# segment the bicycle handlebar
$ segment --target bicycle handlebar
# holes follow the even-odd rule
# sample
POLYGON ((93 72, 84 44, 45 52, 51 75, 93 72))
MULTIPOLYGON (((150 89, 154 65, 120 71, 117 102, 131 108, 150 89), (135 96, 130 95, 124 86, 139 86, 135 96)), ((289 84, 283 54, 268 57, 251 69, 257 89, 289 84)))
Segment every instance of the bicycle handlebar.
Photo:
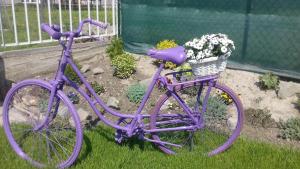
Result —
POLYGON ((61 33, 61 32, 54 29, 52 25, 52 27, 45 23, 42 23, 41 26, 42 31, 46 32, 47 33, 54 39, 58 40, 62 37, 60 36, 65 36, 67 37, 71 35, 71 33, 73 33, 74 37, 79 37, 82 30, 82 28, 85 23, 89 23, 93 25, 97 26, 103 29, 106 29, 108 26, 108 24, 107 24, 93 20, 88 18, 81 21, 76 32, 72 32, 61 33))
POLYGON ((50 36, 54 39, 59 40, 61 37, 62 35, 63 34, 55 30, 47 24, 46 23, 42 23, 41 26, 42 31, 43 31, 49 34, 49 36, 50 36))

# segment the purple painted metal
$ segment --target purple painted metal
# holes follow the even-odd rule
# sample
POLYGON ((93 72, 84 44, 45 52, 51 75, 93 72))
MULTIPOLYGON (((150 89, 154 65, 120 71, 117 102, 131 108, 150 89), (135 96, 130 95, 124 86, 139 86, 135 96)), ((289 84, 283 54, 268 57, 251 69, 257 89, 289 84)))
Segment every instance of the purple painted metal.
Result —
MULTIPOLYGON (((238 119, 236 127, 233 132, 232 134, 226 142, 214 150, 213 150, 207 154, 211 156, 215 155, 224 151, 232 145, 239 135, 242 129, 243 121, 243 108, 242 104, 240 100, 234 93, 230 88, 224 85, 220 85, 213 80, 211 80, 208 84, 208 90, 205 96, 205 100, 203 104, 205 108, 203 108, 201 114, 200 112, 200 116, 206 109, 209 94, 212 88, 216 88, 221 90, 228 94, 233 100, 236 106, 238 115, 238 119)), ((161 129, 156 129, 156 119, 160 110, 160 109, 163 104, 170 96, 167 91, 167 93, 160 98, 157 103, 151 114, 150 120, 150 130, 153 134, 152 136, 154 140, 160 141, 158 134, 152 131, 159 130, 161 129)), ((191 87, 192 86, 197 85, 197 83, 193 83, 192 81, 188 84, 177 86, 174 92, 177 92, 185 88, 191 87)), ((176 153, 162 144, 158 144, 158 147, 164 152, 168 154, 174 154, 176 153)), ((199 129, 204 126, 202 125, 203 121, 201 119, 196 125, 192 125, 188 126, 192 129, 199 129)), ((163 128, 163 131, 172 131, 171 128, 163 128)), ((207 85, 206 81, 203 81, 202 84, 207 85)))
POLYGON ((180 65, 186 61, 187 57, 185 53, 185 48, 181 46, 177 46, 179 47, 170 48, 170 49, 159 50, 153 49, 149 50, 147 54, 153 58, 160 59, 165 61, 169 61, 174 63, 178 65, 180 65))
MULTIPOLYGON (((5 133, 9 141, 9 142, 16 153, 22 158, 32 163, 34 166, 39 167, 44 167, 44 164, 42 164, 38 162, 33 160, 26 154, 23 151, 17 143, 14 138, 11 131, 10 127, 8 111, 7 111, 10 105, 11 100, 14 95, 15 92, 19 90, 19 89, 29 85, 35 85, 40 86, 51 91, 53 86, 47 82, 40 80, 32 79, 34 80, 25 80, 18 83, 10 89, 5 98, 3 105, 3 125, 5 133)), ((82 130, 80 126, 80 120, 76 110, 73 105, 69 100, 67 96, 61 91, 57 91, 56 96, 57 97, 58 97, 63 101, 70 111, 73 119, 75 121, 76 131, 76 141, 74 149, 71 155, 68 159, 57 166, 57 167, 61 168, 65 168, 71 166, 74 162, 79 154, 81 148, 83 136, 82 130)))
MULTIPOLYGON (((228 91, 232 98, 237 98, 229 88, 218 85, 214 83, 218 76, 210 76, 197 78, 191 81, 168 83, 166 77, 160 75, 167 60, 179 65, 183 63, 186 59, 184 48, 180 46, 175 48, 164 50, 150 50, 148 53, 151 57, 164 60, 153 77, 152 81, 147 90, 140 105, 134 115, 130 114, 123 114, 110 108, 100 99, 91 86, 86 80, 74 63, 71 56, 72 50, 73 39, 79 36, 83 26, 86 22, 103 28, 108 26, 104 24, 90 19, 85 19, 80 23, 76 32, 69 32, 61 33, 56 29, 45 24, 42 25, 42 30, 46 32, 55 39, 59 39, 62 37, 67 37, 68 41, 66 45, 62 42, 60 43, 63 47, 63 53, 54 79, 51 84, 41 81, 35 80, 23 81, 12 88, 6 97, 4 107, 4 111, 10 103, 8 103, 16 89, 24 85, 31 84, 43 86, 51 91, 51 96, 48 105, 48 112, 50 112, 53 102, 54 97, 59 96, 62 100, 66 102, 76 120, 76 126, 79 119, 77 113, 69 100, 62 91, 63 85, 67 82, 86 99, 94 111, 104 123, 116 129, 125 131, 128 137, 130 137, 139 131, 148 134, 167 131, 194 130, 199 129, 199 126, 202 126, 203 121, 199 120, 199 116, 195 115, 193 111, 186 104, 175 92, 190 85, 210 83, 209 91, 213 85, 228 91), (154 111, 159 111, 160 105, 164 100, 171 96, 174 97, 186 113, 185 119, 189 119, 190 125, 178 127, 159 129, 152 127, 156 124, 150 124, 151 129, 144 129, 143 118, 150 118, 152 122, 156 117, 153 115, 144 115, 141 113, 155 85, 158 81, 167 87, 168 90, 165 96, 159 100, 157 105, 154 111), (68 64, 71 66, 85 86, 92 95, 92 97, 90 97, 77 85, 68 79, 64 74, 65 69, 68 64), (130 119, 131 123, 125 127, 115 123, 105 118, 96 107, 97 103, 107 112, 115 116, 126 119, 130 119)), ((8 115, 4 113, 4 120, 5 130, 9 140, 17 154, 23 158, 29 160, 20 149, 9 133, 8 115)), ((78 129, 77 136, 78 142, 72 156, 68 161, 60 165, 60 167, 68 167, 73 163, 77 156, 81 147, 82 137, 82 133, 81 129, 78 129)), ((230 146, 237 137, 240 132, 242 124, 241 124, 243 117, 239 117, 239 122, 235 133, 223 146, 210 153, 213 155, 223 151, 230 146)), ((167 144, 172 145, 172 143, 163 142, 156 138, 153 142, 160 144, 167 144)), ((48 117, 43 124, 37 127, 36 130, 43 127, 49 123, 48 117)), ((238 104, 238 108, 243 108, 239 100, 235 100, 238 104)), ((205 96, 205 103, 207 103, 209 92, 205 96)), ((205 111, 207 105, 204 105, 202 111, 205 111)), ((175 119, 168 122, 176 123, 176 119, 175 119)), ((178 117, 175 113, 174 118, 178 117)), ((145 139, 151 142, 151 139, 145 139)))

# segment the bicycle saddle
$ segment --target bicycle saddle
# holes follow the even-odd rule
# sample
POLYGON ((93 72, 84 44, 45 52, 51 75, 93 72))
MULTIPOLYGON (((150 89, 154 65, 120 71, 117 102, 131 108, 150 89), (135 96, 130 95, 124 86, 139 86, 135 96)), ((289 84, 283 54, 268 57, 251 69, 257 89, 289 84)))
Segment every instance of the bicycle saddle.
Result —
POLYGON ((166 61, 169 61, 178 65, 180 65, 185 62, 186 58, 187 58, 185 52, 185 48, 181 46, 180 46, 168 49, 161 50, 151 49, 150 49, 147 54, 151 57, 154 58, 166 61))

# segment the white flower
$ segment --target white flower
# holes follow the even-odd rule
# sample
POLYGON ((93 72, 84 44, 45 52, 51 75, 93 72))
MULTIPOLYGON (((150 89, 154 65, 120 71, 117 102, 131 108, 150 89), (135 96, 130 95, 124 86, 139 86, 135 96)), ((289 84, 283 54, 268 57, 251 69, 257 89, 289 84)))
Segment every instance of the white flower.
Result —
POLYGON ((193 50, 188 50, 186 54, 188 58, 190 58, 194 57, 194 53, 193 50))
POLYGON ((214 48, 214 44, 212 43, 208 45, 208 49, 210 50, 213 50, 214 48))
POLYGON ((228 50, 226 46, 222 46, 224 47, 221 47, 221 51, 223 54, 227 53, 228 50))

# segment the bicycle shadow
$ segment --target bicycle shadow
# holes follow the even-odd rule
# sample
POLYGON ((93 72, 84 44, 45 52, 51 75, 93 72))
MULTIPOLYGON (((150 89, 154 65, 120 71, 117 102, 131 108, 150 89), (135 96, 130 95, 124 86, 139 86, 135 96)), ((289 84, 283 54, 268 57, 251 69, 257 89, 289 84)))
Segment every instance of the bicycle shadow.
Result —
POLYGON ((5 68, 5 63, 1 55, 1 52, 0 54, 0 106, 2 106, 4 99, 6 95, 6 94, 11 87, 13 82, 14 81, 11 81, 7 79, 6 78, 5 73, 6 75, 5 68))
POLYGON ((87 158, 92 152, 92 144, 90 140, 86 135, 87 134, 83 134, 83 146, 80 153, 78 158, 75 163, 76 164, 74 165, 79 164, 87 158))
POLYGON ((98 126, 97 129, 93 130, 96 132, 104 138, 106 139, 106 141, 112 142, 121 147, 127 147, 131 150, 137 149, 137 148, 142 151, 156 151, 157 149, 157 147, 153 144, 145 141, 138 138, 138 136, 134 136, 130 138, 125 139, 122 143, 116 143, 114 136, 115 136, 113 129, 108 128, 100 126, 98 126))

